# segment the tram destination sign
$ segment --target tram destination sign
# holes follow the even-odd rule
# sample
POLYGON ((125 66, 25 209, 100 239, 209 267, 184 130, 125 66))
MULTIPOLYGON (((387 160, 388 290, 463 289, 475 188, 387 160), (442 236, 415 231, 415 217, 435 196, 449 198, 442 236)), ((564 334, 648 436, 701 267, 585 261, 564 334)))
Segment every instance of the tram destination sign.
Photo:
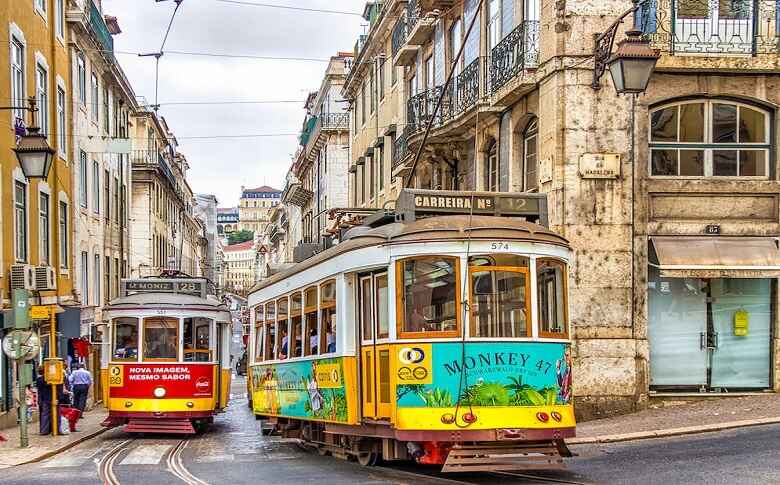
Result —
POLYGON ((206 298, 206 281, 202 279, 153 279, 140 279, 124 280, 122 283, 122 294, 125 296, 142 293, 160 293, 183 294, 206 298))
POLYGON ((547 224, 547 215, 546 196, 542 194, 512 193, 502 193, 405 189, 399 195, 396 207, 396 211, 404 214, 404 219, 410 220, 428 215, 445 214, 470 214, 521 217, 545 225, 547 224))

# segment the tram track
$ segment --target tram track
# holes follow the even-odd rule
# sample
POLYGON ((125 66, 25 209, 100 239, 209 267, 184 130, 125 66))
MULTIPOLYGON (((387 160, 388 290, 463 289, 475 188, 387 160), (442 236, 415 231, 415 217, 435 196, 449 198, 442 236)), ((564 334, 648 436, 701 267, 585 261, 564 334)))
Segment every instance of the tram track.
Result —
POLYGON ((524 483, 538 483, 572 485, 592 485, 590 483, 553 477, 542 476, 524 473, 506 472, 486 472, 480 475, 473 473, 465 477, 455 474, 451 474, 444 476, 440 473, 422 473, 395 467, 380 467, 388 474, 411 479, 416 478, 438 483, 456 485, 476 485, 490 482, 490 476, 502 481, 509 479, 522 479, 524 483))
MULTIPOLYGON (((205 481, 200 479, 195 476, 184 466, 183 457, 183 453, 190 441, 189 437, 180 440, 175 444, 167 454, 165 460, 166 467, 169 472, 177 478, 189 485, 210 485, 205 481)), ((121 442, 109 450, 98 462, 98 472, 99 478, 103 484, 108 485, 122 485, 114 470, 117 461, 124 451, 128 450, 131 444, 137 441, 137 438, 132 438, 121 442)))
POLYGON ((170 451, 166 460, 169 471, 178 478, 189 485, 209 485, 208 483, 192 475, 183 464, 182 454, 184 450, 189 442, 189 439, 183 439, 170 451))
POLYGON ((101 481, 106 485, 121 485, 113 470, 115 462, 120 455, 134 439, 128 439, 118 444, 102 457, 98 464, 98 474, 101 481))

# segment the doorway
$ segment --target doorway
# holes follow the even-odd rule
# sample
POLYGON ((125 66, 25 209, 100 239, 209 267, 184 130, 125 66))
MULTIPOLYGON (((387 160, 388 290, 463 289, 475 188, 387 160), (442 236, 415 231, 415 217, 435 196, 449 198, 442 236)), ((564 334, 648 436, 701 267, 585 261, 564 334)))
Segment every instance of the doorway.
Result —
POLYGON ((391 416, 390 350, 389 342, 389 294, 387 272, 364 275, 359 278, 358 297, 358 304, 361 356, 362 414, 364 418, 383 420, 389 420, 391 416))
POLYGON ((770 388, 772 299, 773 284, 771 279, 725 278, 702 279, 692 278, 663 278, 651 267, 648 292, 648 332, 650 347, 650 386, 656 389, 686 389, 695 388, 703 392, 765 389, 770 388))

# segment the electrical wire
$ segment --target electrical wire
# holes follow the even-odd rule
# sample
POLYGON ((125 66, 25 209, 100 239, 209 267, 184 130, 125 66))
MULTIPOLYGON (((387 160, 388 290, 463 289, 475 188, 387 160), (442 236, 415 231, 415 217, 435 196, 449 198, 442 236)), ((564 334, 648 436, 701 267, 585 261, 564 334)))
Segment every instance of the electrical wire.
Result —
POLYGON ((216 2, 243 6, 284 9, 287 10, 302 11, 314 13, 336 14, 356 16, 362 17, 362 13, 350 11, 344 11, 301 7, 287 6, 283 5, 262 3, 234 0, 215 0, 216 2))

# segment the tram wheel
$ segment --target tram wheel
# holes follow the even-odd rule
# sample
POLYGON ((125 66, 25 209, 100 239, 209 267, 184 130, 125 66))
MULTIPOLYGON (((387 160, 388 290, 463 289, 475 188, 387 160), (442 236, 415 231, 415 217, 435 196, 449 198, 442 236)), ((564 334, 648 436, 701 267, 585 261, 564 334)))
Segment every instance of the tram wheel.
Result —
POLYGON ((379 459, 379 454, 376 452, 369 452, 365 453, 361 453, 356 456, 357 462, 362 466, 368 467, 376 465, 379 459))
POLYGON ((273 432, 275 427, 271 426, 261 425, 261 434, 264 436, 270 436, 273 432))
POLYGON ((325 456, 329 454, 329 450, 323 446, 318 446, 316 449, 318 455, 321 456, 325 456))

